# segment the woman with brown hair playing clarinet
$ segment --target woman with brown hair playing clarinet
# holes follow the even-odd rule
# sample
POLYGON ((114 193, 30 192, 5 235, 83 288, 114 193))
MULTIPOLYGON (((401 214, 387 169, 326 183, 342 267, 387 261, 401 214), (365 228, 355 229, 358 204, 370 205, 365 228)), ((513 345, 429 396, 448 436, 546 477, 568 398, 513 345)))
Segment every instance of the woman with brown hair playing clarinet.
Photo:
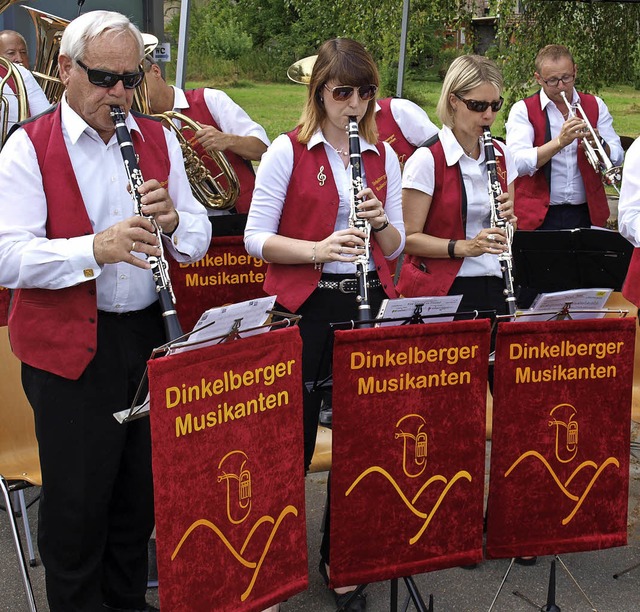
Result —
MULTIPOLYGON (((379 81, 378 71, 371 57, 361 44, 349 39, 333 39, 321 46, 312 72, 307 99, 299 126, 292 132, 279 136, 264 155, 259 167, 245 234, 247 252, 270 262, 264 289, 276 297, 282 308, 301 315, 300 330, 303 342, 303 378, 308 382, 325 379, 330 373, 331 352, 326 350, 331 322, 358 319, 356 262, 369 242, 366 288, 370 311, 375 315, 383 298, 396 296, 386 260, 397 257, 404 245, 400 190, 400 170, 397 157, 387 143, 378 143, 375 119, 375 97, 379 81), (364 188, 354 193, 357 209, 354 216, 367 222, 371 232, 349 225, 352 179, 347 128, 351 116, 358 121, 364 188)), ((304 422, 305 470, 309 466, 314 450, 321 396, 319 392, 310 392, 304 388, 304 422)), ((322 549, 321 571, 326 575, 328 560, 328 529, 322 549)), ((364 610, 366 600, 359 596, 349 609, 364 610)))

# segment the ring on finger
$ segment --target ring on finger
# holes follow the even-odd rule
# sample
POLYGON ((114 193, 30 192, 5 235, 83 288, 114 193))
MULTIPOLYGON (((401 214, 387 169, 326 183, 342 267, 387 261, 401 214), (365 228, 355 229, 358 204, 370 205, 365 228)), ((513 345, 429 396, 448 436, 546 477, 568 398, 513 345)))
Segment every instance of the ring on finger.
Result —
POLYGON ((136 242, 134 241, 133 240, 132 245, 130 251, 130 252, 134 251, 136 246, 136 242))
POLYGON ((492 241, 496 240, 495 239, 495 235, 493 234, 488 234, 487 236, 487 240, 492 241))

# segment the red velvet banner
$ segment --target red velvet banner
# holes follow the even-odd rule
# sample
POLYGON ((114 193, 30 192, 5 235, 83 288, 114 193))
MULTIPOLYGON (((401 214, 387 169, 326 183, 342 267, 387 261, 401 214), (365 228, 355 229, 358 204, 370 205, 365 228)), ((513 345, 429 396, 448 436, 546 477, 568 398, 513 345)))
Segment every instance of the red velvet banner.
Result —
POLYGON ((10 299, 10 295, 9 290, 4 287, 0 287, 0 326, 6 326, 8 323, 8 316, 10 299))
POLYGON ((205 258, 190 264, 181 264, 171 261, 170 276, 175 295, 178 314, 183 330, 190 331, 206 309, 266 296, 262 288, 266 272, 267 265, 264 261, 248 255, 244 247, 242 236, 214 236, 205 258))
POLYGON ((301 401, 301 341, 296 327, 150 360, 149 371, 158 565, 161 607, 172 612, 259 611, 307 588, 307 565, 301 401))
POLYGON ((506 323, 499 326, 496 349, 493 409, 493 426, 486 554, 488 558, 557 554, 626 545, 628 494, 631 402, 636 318, 535 323, 506 323))
POLYGON ((488 320, 402 326, 336 332, 333 365, 333 442, 331 496, 331 575, 334 586, 365 583, 477 562, 482 559, 482 539, 485 457, 485 415, 490 328, 488 320))

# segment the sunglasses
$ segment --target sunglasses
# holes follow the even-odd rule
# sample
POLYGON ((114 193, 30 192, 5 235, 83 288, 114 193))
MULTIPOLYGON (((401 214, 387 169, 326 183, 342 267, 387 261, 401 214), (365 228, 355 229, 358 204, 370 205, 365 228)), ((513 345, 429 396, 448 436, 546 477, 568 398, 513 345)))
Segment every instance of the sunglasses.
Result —
POLYGON ((504 101, 502 97, 497 101, 490 102, 467 99, 463 98, 459 94, 454 94, 459 100, 463 102, 470 111, 477 112, 481 113, 486 111, 490 107, 493 112, 498 112, 503 105, 504 101))
POLYGON ((378 89, 378 87, 374 84, 358 86, 337 86, 330 89, 325 83, 324 87, 331 92, 332 96, 335 101, 342 102, 349 100, 352 96, 356 89, 361 100, 366 101, 373 99, 378 89))
POLYGON ((96 86, 104 88, 112 88, 121 80, 125 89, 135 89, 142 81, 144 77, 144 72, 142 71, 131 73, 118 74, 102 70, 88 68, 84 63, 76 59, 76 63, 86 72, 90 83, 96 86))

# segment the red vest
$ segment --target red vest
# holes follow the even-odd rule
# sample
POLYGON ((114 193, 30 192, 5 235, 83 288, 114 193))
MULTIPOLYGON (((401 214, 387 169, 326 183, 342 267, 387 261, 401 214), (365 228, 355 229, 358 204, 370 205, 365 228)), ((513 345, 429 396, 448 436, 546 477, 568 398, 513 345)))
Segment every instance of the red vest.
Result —
POLYGON ((622 293, 624 297, 635 305, 640 307, 640 248, 634 248, 633 253, 622 289, 622 293))
MULTIPOLYGON (((434 173, 435 181, 434 192, 424 228, 423 233, 441 238, 462 240, 466 238, 462 215, 462 179, 458 162, 452 166, 447 165, 442 144, 439 140, 429 147, 434 157, 434 173)), ((413 255, 405 255, 397 288, 399 294, 405 297, 415 297, 447 295, 463 263, 463 258, 429 258, 413 255)), ((505 157, 496 155, 498 177, 503 191, 507 190, 505 157)), ((494 140, 494 146, 498 151, 503 152, 501 145, 494 140)))
MULTIPOLYGON (((534 230, 542 224, 549 208, 550 188, 544 171, 542 167, 532 176, 521 176, 515 180, 515 212, 518 218, 518 229, 534 230)), ((593 170, 588 161, 582 147, 578 146, 577 159, 578 167, 583 181, 592 225, 605 226, 610 213, 606 195, 600 175, 593 170)), ((546 134, 547 118, 546 112, 540 107, 540 92, 524 100, 534 132, 534 146, 541 146, 548 141, 546 134)), ((592 125, 596 127, 599 115, 596 97, 588 94, 579 93, 583 109, 592 125)), ((552 158, 548 164, 554 163, 552 158)))
MULTIPOLYGON (((249 209, 255 182, 255 174, 251 162, 227 149, 224 153, 237 175, 240 185, 240 193, 235 206, 237 212, 246 214, 249 209)), ((183 110, 183 114, 194 120, 204 124, 211 125, 220 131, 220 128, 212 116, 204 99, 204 89, 197 89, 184 92, 190 107, 183 110)), ((200 145, 196 143, 195 148, 205 165, 216 177, 219 173, 219 169, 200 145)))
MULTIPOLYGON (((320 144, 310 149, 297 141, 297 129, 288 134, 293 146, 294 158, 293 167, 277 234, 298 239, 320 241, 333 233, 338 210, 339 198, 329 162, 324 147, 320 144)), ((264 288, 268 294, 277 296, 277 300, 291 312, 296 312, 316 288, 321 275, 321 270, 316 270, 311 263, 291 265, 269 263, 264 288)), ((380 154, 367 150, 362 152, 362 164, 366 168, 367 184, 381 201, 385 203, 387 182, 385 167, 385 149, 381 142, 375 145, 380 154)), ((370 247, 382 286, 389 297, 397 297, 386 260, 372 233, 370 247)))
MULTIPOLYGON (((97 346, 97 302, 95 281, 91 280, 75 286, 57 290, 35 289, 18 289, 13 295, 9 320, 9 330, 13 352, 22 362, 69 379, 78 379, 94 356, 97 346)), ((23 125, 34 146, 42 176, 43 190, 47 197, 47 212, 46 235, 49 239, 70 238, 94 233, 82 199, 61 130, 60 105, 38 118, 23 125)), ((145 136, 144 142, 137 131, 132 131, 132 139, 140 160, 139 164, 144 178, 153 177, 165 185, 169 174, 169 157, 162 126, 158 121, 137 115, 136 120, 145 136)))
POLYGON ((389 143, 395 152, 402 167, 408 158, 415 151, 416 147, 409 143, 394 118, 390 107, 392 98, 378 99, 378 103, 381 108, 376 114, 376 122, 379 134, 379 139, 389 143))

